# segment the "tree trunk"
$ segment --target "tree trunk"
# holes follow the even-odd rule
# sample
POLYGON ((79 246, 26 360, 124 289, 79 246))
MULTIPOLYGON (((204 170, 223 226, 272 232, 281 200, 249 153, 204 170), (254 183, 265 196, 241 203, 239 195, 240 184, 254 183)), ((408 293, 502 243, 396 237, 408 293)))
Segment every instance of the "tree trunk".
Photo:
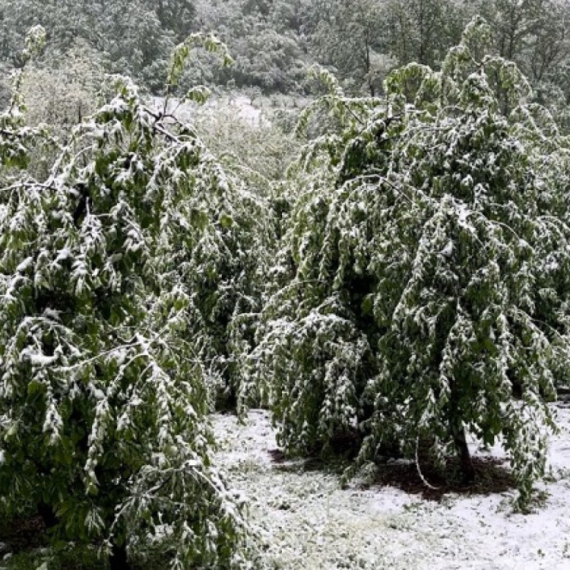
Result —
POLYGON ((111 554, 109 560, 110 570, 130 570, 130 567, 128 563, 126 545, 124 544, 120 546, 113 544, 111 554))
POLYGON ((52 506, 41 502, 38 506, 38 513, 42 519, 45 526, 48 530, 55 527, 58 523, 58 519, 52 506))
POLYGON ((461 467, 464 483, 472 483, 475 478, 475 473, 466 439, 464 427, 461 427, 454 436, 454 442, 460 457, 461 467))

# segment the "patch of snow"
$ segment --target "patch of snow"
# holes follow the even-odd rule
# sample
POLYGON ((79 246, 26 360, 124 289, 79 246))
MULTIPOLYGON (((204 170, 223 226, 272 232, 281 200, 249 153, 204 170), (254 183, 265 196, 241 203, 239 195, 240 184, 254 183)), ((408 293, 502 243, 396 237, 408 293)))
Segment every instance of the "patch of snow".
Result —
MULTIPOLYGON (((258 128, 271 126, 271 122, 263 111, 258 107, 253 104, 250 98, 244 95, 234 95, 230 97, 213 97, 203 105, 199 105, 191 101, 180 101, 173 98, 169 100, 167 112, 172 114, 180 120, 190 122, 195 118, 198 109, 200 106, 200 113, 214 115, 221 109, 228 108, 233 108, 240 119, 252 126, 258 128)), ((157 110, 164 110, 164 97, 153 97, 150 103, 153 108, 157 110)))
POLYGON ((570 409, 559 409, 560 433, 552 439, 550 454, 552 481, 541 485, 548 498, 529 515, 513 514, 512 501, 515 491, 487 496, 463 496, 448 494, 438 504, 390 487, 374 487, 364 490, 352 486, 343 490, 336 475, 316 470, 303 470, 301 462, 273 462, 269 451, 277 448, 273 429, 266 411, 252 410, 243 425, 232 415, 215 415, 213 420, 216 436, 221 445, 217 460, 228 472, 231 485, 245 494, 250 501, 250 518, 262 541, 265 563, 268 568, 330 570, 345 568, 375 570, 568 570, 570 565, 570 409))

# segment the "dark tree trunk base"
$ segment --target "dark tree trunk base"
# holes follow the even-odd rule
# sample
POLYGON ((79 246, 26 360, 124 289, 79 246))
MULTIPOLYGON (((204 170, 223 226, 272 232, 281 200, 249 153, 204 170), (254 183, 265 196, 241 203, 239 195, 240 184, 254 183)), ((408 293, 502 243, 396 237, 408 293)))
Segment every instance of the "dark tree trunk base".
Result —
POLYGON ((461 468, 463 476, 463 481, 466 483, 472 483, 475 479, 475 473, 465 435, 465 431, 463 428, 454 436, 454 441, 459 454, 461 464, 461 468))
POLYGON ((54 510, 52 506, 42 503, 38 507, 38 512, 47 530, 54 528, 58 524, 58 520, 54 510))
POLYGON ((131 568, 128 563, 126 546, 124 545, 119 546, 113 545, 109 561, 110 566, 110 570, 130 570, 131 568))

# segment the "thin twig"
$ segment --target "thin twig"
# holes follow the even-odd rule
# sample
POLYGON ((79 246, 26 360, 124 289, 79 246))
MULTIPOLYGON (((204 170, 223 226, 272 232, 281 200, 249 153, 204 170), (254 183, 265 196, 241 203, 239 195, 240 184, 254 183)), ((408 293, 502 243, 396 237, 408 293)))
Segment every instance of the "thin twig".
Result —
POLYGON ((433 486, 429 483, 422 473, 420 466, 418 453, 419 445, 419 435, 416 440, 415 457, 415 462, 418 474, 421 480, 425 486, 432 490, 438 491, 441 488, 433 486))

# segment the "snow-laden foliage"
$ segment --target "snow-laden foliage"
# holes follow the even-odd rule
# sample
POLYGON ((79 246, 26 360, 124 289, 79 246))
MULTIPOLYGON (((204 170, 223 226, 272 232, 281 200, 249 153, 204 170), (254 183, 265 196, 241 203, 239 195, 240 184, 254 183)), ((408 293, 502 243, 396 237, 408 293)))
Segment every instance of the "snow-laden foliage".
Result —
POLYGON ((569 169, 568 146, 545 110, 529 103, 530 87, 513 63, 483 53, 489 28, 478 18, 465 31, 461 44, 449 52, 440 73, 415 63, 394 72, 386 82, 386 99, 347 99, 329 76, 330 94, 319 103, 335 114, 342 128, 316 140, 303 155, 301 172, 292 179, 299 195, 275 270, 276 288, 264 310, 257 349, 250 360, 255 382, 269 403, 280 429, 279 442, 292 452, 327 446, 336 435, 360 430, 358 463, 373 459, 381 446, 397 444, 411 458, 427 443, 440 460, 450 452, 460 453, 467 473, 470 468, 465 431, 489 445, 502 437, 525 501, 535 480, 544 473, 547 431, 553 422, 545 401, 555 394, 556 382, 567 375, 570 259, 567 188, 569 169))
POLYGON ((46 31, 40 26, 34 26, 29 31, 25 39, 25 48, 21 54, 22 66, 11 78, 13 92, 8 108, 0 113, 0 164, 2 168, 0 172, 0 183, 6 182, 8 178, 7 172, 10 168, 23 169, 28 165, 29 157, 29 146, 40 134, 37 129, 26 128, 23 113, 25 107, 20 90, 26 64, 44 48, 46 37, 46 31))
MULTIPOLYGON (((227 363, 228 324, 234 314, 249 306, 250 281, 258 262, 257 238, 263 218, 259 203, 226 174, 190 128, 144 106, 130 81, 118 78, 116 97, 74 130, 70 142, 43 183, 24 177, 0 191, 0 482, 0 508, 5 515, 31 505, 55 521, 53 536, 78 541, 99 541, 115 551, 123 545, 139 554, 166 551, 174 568, 222 568, 240 566, 244 558, 244 524, 241 500, 227 489, 211 458, 213 439, 206 415, 210 408, 209 377, 227 363)), ((3 140, 1 156, 10 151, 3 140)))

